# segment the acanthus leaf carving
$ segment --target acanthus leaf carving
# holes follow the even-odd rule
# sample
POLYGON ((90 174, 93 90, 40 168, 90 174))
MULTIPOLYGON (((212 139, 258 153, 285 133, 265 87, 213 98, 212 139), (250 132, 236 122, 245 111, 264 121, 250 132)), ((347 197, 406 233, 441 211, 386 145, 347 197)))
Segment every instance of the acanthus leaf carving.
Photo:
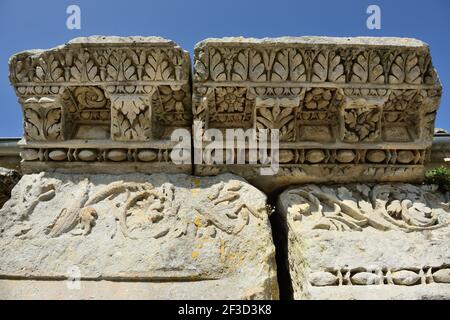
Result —
POLYGON ((223 60, 222 62, 222 57, 219 51, 215 49, 211 49, 210 52, 210 66, 211 78, 216 81, 224 81, 226 80, 225 67, 223 60))
POLYGON ((62 128, 62 112, 61 107, 55 99, 46 97, 38 99, 32 97, 24 102, 24 129, 27 138, 31 140, 43 141, 47 140, 52 141, 63 139, 62 128))
POLYGON ((248 70, 248 51, 240 51, 237 56, 237 58, 233 66, 233 71, 232 75, 231 80, 236 81, 243 81, 247 80, 248 70))
POLYGON ((341 56, 335 52, 331 52, 330 55, 329 63, 328 80, 334 82, 341 83, 345 82, 345 78, 344 67, 342 63, 341 62, 341 56))
POLYGON ((394 59, 390 69, 389 79, 389 83, 394 84, 396 84, 403 83, 405 79, 405 68, 404 70, 405 63, 405 59, 403 55, 402 54, 398 54, 394 59))
POLYGON ((366 83, 368 79, 368 52, 361 52, 357 57, 352 67, 352 72, 351 81, 353 82, 362 83, 366 83))
POLYGON ((370 83, 373 83, 382 84, 385 82, 384 71, 382 64, 381 66, 381 61, 380 57, 378 53, 374 51, 370 53, 369 57, 369 61, 368 70, 369 74, 368 78, 370 83))
POLYGON ((281 50, 276 53, 276 60, 274 61, 272 70, 271 75, 271 80, 277 82, 281 81, 285 81, 288 79, 289 71, 289 59, 288 50, 284 49, 285 50, 281 50))
POLYGON ((261 53, 255 50, 250 50, 250 55, 249 72, 250 80, 258 82, 264 81, 268 80, 267 79, 265 72, 265 68, 263 60, 261 53))
POLYGON ((132 95, 120 95, 116 96, 113 96, 111 100, 112 106, 112 116, 113 120, 111 124, 111 133, 114 140, 121 141, 146 141, 150 139, 151 135, 151 123, 150 102, 150 98, 148 97, 132 95))
POLYGON ((411 84, 421 84, 422 82, 422 77, 419 65, 418 64, 419 61, 417 55, 414 53, 410 53, 407 57, 405 63, 405 82, 411 84))
POLYGON ((326 81, 327 77, 328 61, 326 53, 325 52, 321 51, 315 56, 314 61, 312 67, 311 82, 322 82, 326 81))
POLYGON ((290 63, 290 77, 291 81, 305 82, 307 78, 306 69, 301 52, 297 50, 293 49, 289 52, 291 52, 290 63))
POLYGON ((79 82, 96 81, 100 81, 100 77, 98 74, 98 69, 96 65, 90 55, 88 51, 80 49, 76 55, 74 60, 73 65, 70 70, 71 72, 71 80, 74 81, 79 82))

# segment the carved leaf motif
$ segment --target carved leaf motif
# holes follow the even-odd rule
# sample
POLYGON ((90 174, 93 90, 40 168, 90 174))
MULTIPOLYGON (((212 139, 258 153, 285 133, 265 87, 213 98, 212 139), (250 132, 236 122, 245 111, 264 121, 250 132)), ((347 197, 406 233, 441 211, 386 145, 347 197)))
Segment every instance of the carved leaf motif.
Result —
POLYGON ((160 64, 159 68, 159 72, 157 74, 157 79, 160 80, 171 80, 173 79, 172 75, 172 71, 169 63, 165 60, 163 60, 160 64))
POLYGON ((50 140, 56 140, 61 138, 61 111, 58 107, 58 109, 53 109, 47 112, 46 119, 45 129, 47 137, 50 140))
POLYGON ((126 137, 125 133, 130 127, 130 121, 120 112, 116 112, 115 117, 115 121, 113 121, 112 126, 112 132, 113 136, 119 140, 123 140, 123 137, 126 137))
POLYGON ((368 76, 368 60, 367 56, 368 54, 367 52, 363 52, 357 56, 357 58, 352 67, 352 75, 351 80, 352 82, 363 83, 367 82, 368 76))
POLYGON ((403 83, 405 79, 405 74, 404 70, 405 60, 402 55, 398 55, 394 60, 394 61, 391 66, 391 71, 389 75, 389 82, 392 84, 396 84, 403 83))
POLYGON ((420 69, 418 65, 418 59, 416 54, 414 53, 410 53, 412 54, 409 54, 406 60, 405 69, 405 81, 410 84, 421 84, 422 82, 421 73, 420 69))
POLYGON ((63 75, 64 71, 63 73, 62 67, 61 69, 59 63, 54 57, 55 56, 50 55, 48 59, 48 60, 50 67, 50 73, 52 80, 56 82, 58 81, 62 81, 64 80, 63 75))
POLYGON ((42 135, 41 127, 43 126, 41 117, 40 116, 37 111, 29 108, 25 110, 25 131, 28 137, 34 139, 46 138, 42 135))
POLYGON ((145 80, 154 80, 156 79, 157 65, 157 60, 155 55, 151 53, 149 53, 147 57, 147 62, 145 65, 145 71, 146 75, 144 77, 145 80))
POLYGON ((237 59, 238 60, 234 62, 233 68, 232 79, 233 81, 237 81, 241 80, 242 81, 247 79, 248 67, 248 60, 246 54, 245 55, 242 51, 238 54, 237 59))
POLYGON ((116 50, 111 53, 110 60, 107 66, 108 80, 112 80, 114 81, 118 80, 119 76, 120 64, 120 54, 121 53, 116 50))
POLYGON ((273 66, 272 73, 271 75, 272 81, 283 81, 287 80, 288 76, 288 51, 286 50, 282 50, 278 52, 276 56, 277 58, 273 66))
POLYGON ((305 66, 303 62, 303 58, 301 54, 299 52, 293 51, 293 55, 291 59, 290 68, 290 76, 292 81, 306 81, 306 70, 305 66))
POLYGON ((381 111, 376 108, 352 108, 345 111, 345 131, 343 139, 348 142, 367 141, 372 141, 378 137, 380 133, 379 126, 380 121, 381 117, 381 111))
POLYGON ((341 83, 346 81, 345 80, 344 67, 341 62, 341 57, 337 54, 333 54, 330 58, 329 62, 328 79, 329 81, 341 83))
POLYGON ((114 109, 114 114, 113 119, 115 119, 112 124, 112 132, 116 140, 145 140, 149 138, 150 122, 148 111, 149 102, 146 98, 138 97, 140 98, 124 96, 122 97, 118 97, 113 101, 114 109))
POLYGON ((260 53, 254 50, 250 50, 250 62, 249 71, 250 79, 253 81, 265 81, 266 79, 265 69, 263 61, 260 53))
POLYGON ((79 82, 88 79, 85 79, 87 70, 85 70, 84 63, 84 62, 88 60, 88 55, 85 51, 80 50, 76 57, 70 70, 71 72, 72 79, 70 80, 74 80, 79 82))
POLYGON ((27 60, 21 61, 22 60, 18 60, 15 65, 15 71, 14 69, 15 76, 18 82, 25 82, 29 81, 28 73, 29 71, 29 65, 27 62, 27 60))
POLYGON ((144 65, 144 64, 146 60, 146 52, 143 50, 129 50, 129 55, 132 60, 134 64, 139 65, 144 65))
POLYGON ((314 63, 313 64, 311 81, 314 82, 323 82, 326 80, 327 76, 327 58, 323 52, 320 52, 317 56, 314 63))
POLYGON ((130 121, 134 121, 135 117, 142 111, 146 108, 146 106, 143 102, 142 100, 137 101, 134 99, 124 99, 122 103, 121 111, 127 116, 130 121))
POLYGON ((198 57, 199 58, 195 59, 195 78, 200 81, 206 81, 208 78, 207 66, 208 62, 208 55, 205 51, 201 51, 198 53, 198 57))
POLYGON ((224 73, 225 67, 223 61, 222 63, 222 58, 219 52, 213 49, 211 49, 211 59, 210 66, 211 78, 214 80, 218 81, 222 81, 226 80, 226 74, 224 73))
POLYGON ((135 139, 140 140, 144 140, 148 138, 150 127, 150 120, 146 113, 141 113, 136 120, 134 125, 135 131, 135 139))
POLYGON ((77 81, 81 81, 82 79, 82 65, 81 61, 77 60, 76 60, 74 64, 71 68, 71 74, 73 79, 77 81))
POLYGON ((86 70, 87 78, 91 81, 100 81, 100 78, 98 74, 97 75, 98 69, 93 60, 91 59, 89 59, 86 63, 86 70))
POLYGON ((36 69, 35 74, 36 76, 34 80, 40 82, 41 82, 45 80, 45 73, 42 67, 41 66, 37 66, 36 69))
POLYGON ((295 135, 295 125, 294 121, 293 108, 289 107, 281 108, 278 104, 271 108, 258 108, 259 114, 257 118, 256 129, 280 129, 280 139, 284 141, 293 139, 295 135))
POLYGON ((137 76, 135 73, 136 69, 132 62, 129 58, 128 58, 124 60, 123 64, 124 76, 125 80, 137 80, 137 76))

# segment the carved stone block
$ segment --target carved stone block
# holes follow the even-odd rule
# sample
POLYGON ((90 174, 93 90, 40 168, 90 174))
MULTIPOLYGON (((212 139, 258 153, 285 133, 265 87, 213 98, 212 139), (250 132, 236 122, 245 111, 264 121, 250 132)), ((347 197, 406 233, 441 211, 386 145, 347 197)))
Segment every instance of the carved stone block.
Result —
POLYGON ((20 144, 24 150, 23 169, 26 173, 46 169, 64 169, 82 172, 87 167, 94 172, 162 171, 169 172, 191 172, 191 166, 172 168, 169 153, 175 144, 169 138, 175 128, 191 128, 190 67, 189 54, 171 41, 156 37, 94 37, 77 38, 62 46, 47 50, 32 50, 19 53, 10 58, 10 78, 23 109, 25 135, 20 144), (149 152, 155 153, 155 157, 139 156, 149 152))
POLYGON ((75 175, 41 173, 24 176, 14 190, 11 198, 0 211, 0 278, 13 280, 1 280, 0 298, 72 298, 227 299, 278 299, 278 292, 274 248, 269 220, 270 209, 266 205, 266 196, 241 178, 229 174, 211 178, 197 178, 181 174, 75 175), (70 283, 78 279, 82 282, 80 290, 70 290, 70 283))
POLYGON ((291 188, 283 192, 278 199, 277 216, 284 228, 283 233, 279 235, 286 247, 286 262, 292 282, 293 295, 295 299, 450 299, 450 203, 449 194, 440 192, 433 185, 387 184, 349 184, 340 186, 308 185, 291 188))
POLYGON ((230 171, 242 175, 265 191, 295 183, 322 182, 353 182, 396 181, 409 182, 420 181, 423 177, 425 156, 431 144, 435 116, 441 93, 441 85, 432 64, 428 46, 419 40, 398 38, 372 38, 286 37, 282 38, 251 39, 239 38, 207 39, 197 44, 194 54, 193 112, 194 119, 204 122, 204 128, 279 129, 280 145, 280 169, 277 175, 264 177, 258 173, 262 163, 248 165, 236 164, 195 164, 195 172, 201 176, 230 171))

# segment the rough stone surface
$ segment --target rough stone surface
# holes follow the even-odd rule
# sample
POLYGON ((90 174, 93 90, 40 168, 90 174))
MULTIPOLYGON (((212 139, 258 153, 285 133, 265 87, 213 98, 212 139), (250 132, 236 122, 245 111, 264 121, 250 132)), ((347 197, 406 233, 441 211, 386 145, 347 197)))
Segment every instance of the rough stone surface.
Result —
POLYGON ((20 174, 17 171, 0 167, 0 209, 4 204, 4 203, 9 199, 11 195, 11 191, 13 188, 18 182, 20 178, 20 174))
POLYGON ((419 40, 398 38, 376 38, 284 37, 271 39, 235 38, 207 39, 197 44, 194 54, 193 112, 194 120, 202 121, 204 128, 278 129, 280 133, 280 169, 276 176, 263 177, 258 172, 263 163, 225 165, 195 164, 195 174, 208 175, 229 171, 244 176, 252 183, 267 191, 297 183, 392 182, 419 182, 423 177, 426 151, 431 145, 435 117, 441 94, 441 85, 431 62, 428 46, 419 40))
POLYGON ((24 172, 36 172, 59 169, 64 169, 69 172, 133 172, 191 173, 191 166, 173 166, 170 160, 170 152, 174 145, 169 137, 175 128, 184 128, 190 130, 192 117, 191 113, 190 64, 189 54, 172 41, 157 37, 115 37, 94 36, 86 38, 77 38, 64 45, 49 50, 32 50, 15 54, 10 60, 10 80, 19 99, 24 116, 24 138, 19 145, 24 149, 22 155, 22 168, 24 172), (141 157, 152 152, 154 157, 141 157))
POLYGON ((279 196, 277 212, 285 227, 283 236, 287 245, 288 264, 295 299, 450 299, 450 223, 449 195, 440 193, 432 186, 418 186, 406 184, 379 184, 375 185, 351 184, 352 185, 330 186, 309 185, 288 189, 279 196))
POLYGON ((265 195, 238 177, 229 174, 211 178, 199 178, 182 175, 153 174, 105 175, 74 175, 41 173, 25 175, 14 189, 11 198, 0 212, 0 275, 1 297, 6 298, 52 297, 77 298, 112 298, 126 295, 107 288, 121 290, 127 281, 142 282, 130 285, 128 297, 169 298, 277 299, 278 295, 274 247, 272 240, 265 195), (75 277, 74 273, 83 280, 85 291, 73 292, 64 287, 64 279, 75 277), (30 290, 27 294, 22 293, 28 282, 30 290), (62 280, 54 282, 40 282, 36 280, 62 280))

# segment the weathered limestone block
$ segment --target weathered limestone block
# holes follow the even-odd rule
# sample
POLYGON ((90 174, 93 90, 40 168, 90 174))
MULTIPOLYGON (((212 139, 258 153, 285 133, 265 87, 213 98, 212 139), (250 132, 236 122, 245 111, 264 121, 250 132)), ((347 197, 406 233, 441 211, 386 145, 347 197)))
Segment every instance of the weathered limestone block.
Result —
POLYGON ((0 279, 15 279, 0 281, 0 298, 27 298, 31 296, 72 298, 112 298, 116 297, 166 299, 207 299, 278 299, 278 293, 274 247, 272 240, 266 196, 241 178, 228 174, 212 178, 198 178, 185 175, 145 174, 111 175, 73 175, 41 173, 25 175, 14 189, 11 199, 0 212, 0 279), (72 291, 66 288, 66 278, 73 278, 74 269, 82 281, 82 291, 72 291), (36 280, 62 280, 50 282, 41 282, 36 280), (128 293, 114 292, 126 288, 128 293), (27 286, 31 289, 27 292, 20 291, 27 286), (126 282, 139 282, 128 287, 126 282))
POLYGON ((0 208, 3 206, 6 201, 10 198, 13 187, 17 184, 20 179, 20 175, 17 171, 0 167, 0 208))
MULTIPOLYGON (((195 174, 206 175, 230 171, 246 177, 249 181, 266 190, 295 183, 322 182, 377 182, 386 181, 417 182, 423 178, 425 154, 431 145, 436 111, 438 107, 441 94, 441 85, 432 64, 428 46, 419 40, 399 38, 372 38, 286 37, 282 38, 253 39, 237 38, 207 39, 197 44, 194 55, 195 67, 193 90, 193 108, 194 120, 202 121, 204 129, 213 128, 223 130, 227 128, 256 129, 278 129, 280 137, 279 170, 277 176, 261 177, 259 173, 260 162, 250 165, 220 165, 196 164, 195 174)), ((223 147, 227 152, 231 152, 228 147, 223 147)))
POLYGON ((71 172, 75 170, 86 172, 86 168, 94 172, 132 172, 136 171, 155 172, 191 172, 191 166, 171 166, 170 152, 174 144, 169 138, 175 128, 191 128, 190 55, 172 41, 157 37, 106 37, 94 36, 86 38, 77 38, 62 46, 47 50, 32 50, 19 53, 10 58, 10 81, 14 87, 23 111, 25 136, 20 144, 22 148, 23 170, 27 172, 66 168, 71 172))
POLYGON ((281 194, 278 201, 278 218, 284 222, 285 228, 283 236, 286 242, 289 270, 295 299, 450 299, 450 204, 449 195, 438 192, 431 185, 391 184, 348 184, 350 185, 331 186, 308 185, 290 188, 281 194))

